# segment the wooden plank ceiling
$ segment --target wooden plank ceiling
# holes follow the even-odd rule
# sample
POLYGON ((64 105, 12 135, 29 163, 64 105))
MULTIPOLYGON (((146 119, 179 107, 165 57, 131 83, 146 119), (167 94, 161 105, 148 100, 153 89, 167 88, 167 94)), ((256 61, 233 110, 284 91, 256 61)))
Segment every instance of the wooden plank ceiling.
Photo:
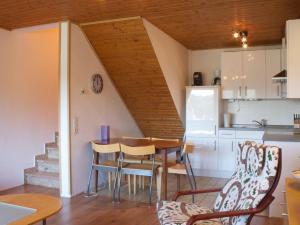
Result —
POLYGON ((0 27, 11 29, 59 21, 68 19, 74 22, 79 23, 138 16, 142 16, 175 39, 190 49, 202 49, 219 48, 240 46, 240 43, 232 39, 231 34, 233 29, 246 29, 249 33, 249 46, 272 44, 279 44, 284 34, 285 20, 291 19, 300 18, 300 0, 175 0, 161 0, 159 1, 149 0, 39 0, 0 0, 0 27))
POLYGON ((126 20, 88 25, 82 26, 83 29, 102 62, 129 110, 132 114, 141 130, 145 136, 168 138, 179 138, 183 136, 183 129, 182 124, 174 104, 163 74, 147 33, 143 24, 142 19, 138 19, 126 20))

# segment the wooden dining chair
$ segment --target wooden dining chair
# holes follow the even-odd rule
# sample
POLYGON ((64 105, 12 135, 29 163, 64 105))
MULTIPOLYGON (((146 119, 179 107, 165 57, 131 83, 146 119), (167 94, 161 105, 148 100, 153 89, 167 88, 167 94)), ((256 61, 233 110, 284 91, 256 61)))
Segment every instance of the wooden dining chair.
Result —
POLYGON ((238 225, 250 225, 252 219, 255 214, 261 212, 267 208, 275 198, 272 195, 278 184, 281 172, 282 158, 280 148, 273 146, 258 145, 251 142, 247 142, 239 146, 237 153, 237 168, 235 172, 222 189, 218 188, 207 190, 190 190, 177 192, 174 196, 172 201, 160 201, 157 206, 158 217, 161 225, 238 225), (179 196, 195 194, 211 193, 212 192, 219 192, 214 205, 213 209, 202 206, 196 204, 179 202, 176 201, 179 196))
MULTIPOLYGON (((93 156, 89 177, 87 191, 87 195, 90 195, 90 189, 92 174, 94 170, 104 171, 108 173, 108 186, 110 191, 111 189, 112 175, 115 174, 115 181, 113 182, 116 182, 116 177, 118 166, 118 164, 116 160, 105 159, 101 162, 101 157, 105 154, 113 154, 120 153, 120 147, 119 143, 113 144, 102 145, 91 142, 93 152, 93 156), (95 157, 96 154, 99 154, 99 161, 96 162, 95 157)), ((94 191, 97 192, 97 190, 94 191)))
MULTIPOLYGON (((181 190, 180 189, 180 176, 183 175, 187 176, 188 181, 192 190, 196 190, 197 187, 195 178, 193 170, 190 162, 189 155, 189 154, 193 152, 194 145, 190 144, 186 143, 186 145, 185 143, 181 152, 181 161, 179 162, 169 162, 168 165, 168 171, 166 171, 170 174, 175 174, 177 178, 177 191, 181 190)), ((157 188, 158 200, 162 199, 161 198, 161 192, 162 176, 163 168, 159 166, 158 171, 156 176, 157 180, 157 188)))
MULTIPOLYGON (((179 139, 167 139, 161 138, 151 137, 151 141, 165 141, 178 142, 181 140, 179 139)), ((162 164, 162 159, 160 155, 156 155, 155 158, 155 162, 156 164, 161 166, 162 164)), ((143 163, 148 164, 146 163, 151 163, 151 161, 147 160, 143 160, 143 163)), ((173 159, 174 160, 169 159, 169 162, 171 162, 175 163, 177 161, 173 159)))
MULTIPOLYGON (((118 197, 119 201, 120 199, 120 191, 121 179, 123 174, 128 175, 138 175, 143 176, 150 177, 149 194, 149 204, 151 204, 152 190, 153 176, 157 168, 155 164, 155 145, 136 147, 132 147, 121 144, 121 153, 118 160, 118 177, 117 175, 118 182, 115 182, 115 186, 117 183, 118 197), (124 161, 126 155, 131 156, 148 156, 152 159, 152 164, 143 164, 129 163, 125 166, 124 161)), ((114 188, 114 197, 116 190, 116 185, 114 188)))
MULTIPOLYGON (((132 192, 131 176, 133 176, 133 192, 134 196, 136 194, 137 186, 137 175, 127 175, 128 188, 129 196, 132 192)), ((141 164, 143 160, 147 160, 148 158, 144 156, 128 156, 128 154, 124 160, 124 162, 130 163, 134 163, 141 164)), ((122 136, 123 139, 140 140, 151 140, 151 138, 149 137, 136 137, 126 136, 122 136)), ((139 185, 140 189, 142 186, 144 189, 144 182, 145 184, 144 177, 140 176, 138 176, 138 177, 139 185)))

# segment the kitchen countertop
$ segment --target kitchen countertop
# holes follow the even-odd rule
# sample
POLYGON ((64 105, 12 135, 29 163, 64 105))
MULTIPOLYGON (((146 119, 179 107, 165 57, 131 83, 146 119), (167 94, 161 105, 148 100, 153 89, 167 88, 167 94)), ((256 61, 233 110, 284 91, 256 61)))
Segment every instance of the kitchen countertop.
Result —
POLYGON ((294 129, 293 126, 279 125, 270 125, 263 127, 256 127, 252 125, 248 125, 242 126, 244 125, 239 125, 237 126, 225 128, 226 127, 222 127, 218 128, 221 130, 225 130, 246 131, 264 131, 263 140, 264 141, 270 141, 289 142, 300 142, 300 129, 294 129), (251 127, 246 127, 249 126, 251 127))

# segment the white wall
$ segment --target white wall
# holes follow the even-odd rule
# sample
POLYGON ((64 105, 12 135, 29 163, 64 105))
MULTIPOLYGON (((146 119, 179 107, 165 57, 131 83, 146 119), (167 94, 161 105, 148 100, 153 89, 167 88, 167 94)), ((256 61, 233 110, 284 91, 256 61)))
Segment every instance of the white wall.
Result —
POLYGON ((144 24, 148 34, 156 55, 161 68, 165 78, 168 86, 176 108, 182 121, 184 124, 185 118, 185 87, 188 83, 187 80, 189 65, 188 60, 189 54, 188 50, 181 44, 153 25, 149 22, 147 20, 143 19, 144 24))
MULTIPOLYGON (((237 101, 233 102, 225 100, 223 102, 224 112, 229 112, 233 114, 233 123, 238 123, 245 124, 252 123, 252 120, 260 120, 264 118, 268 120, 268 124, 275 125, 293 125, 293 113, 300 113, 300 100, 273 100, 251 101, 237 101)), ((212 81, 214 77, 214 71, 217 69, 221 69, 221 52, 228 50, 240 50, 240 48, 232 48, 228 49, 220 49, 202 50, 190 51, 189 58, 190 65, 189 66, 189 84, 192 84, 192 76, 195 71, 204 73, 204 85, 211 85, 212 81)), ((277 46, 263 46, 248 48, 252 50, 264 48, 277 48, 280 46, 276 45, 277 46)))
POLYGON ((203 81, 204 85, 211 85, 214 77, 214 71, 218 69, 220 70, 221 64, 221 52, 225 51, 223 50, 225 49, 213 49, 211 50, 202 50, 190 51, 189 58, 189 72, 188 81, 189 85, 193 85, 192 77, 194 72, 202 72, 203 76, 203 81))
POLYGON ((0 78, 0 140, 0 190, 23 184, 24 182, 24 168, 34 167, 34 157, 35 155, 44 153, 44 143, 54 141, 54 132, 57 131, 58 123, 58 28, 52 28, 42 29, 41 26, 39 30, 30 28, 19 30, 15 30, 11 32, 0 30, 0 68, 1 73, 0 78))
POLYGON ((100 138, 100 125, 110 125, 111 133, 111 137, 128 136, 134 136, 141 137, 142 134, 116 90, 103 66, 96 55, 82 31, 78 26, 71 24, 71 37, 70 82, 70 87, 71 91, 70 96, 70 103, 71 107, 70 112, 71 121, 78 117, 78 134, 75 134, 72 128, 71 135, 71 167, 72 189, 72 196, 86 190, 92 153, 90 148, 89 141, 100 138), (91 89, 91 76, 96 73, 100 73, 103 79, 104 85, 102 93, 98 95, 94 94, 91 89), (85 95, 80 93, 82 89, 86 91, 85 95))
POLYGON ((224 107, 224 111, 228 112, 233 114, 233 123, 238 124, 251 124, 252 120, 256 120, 260 121, 262 119, 267 119, 267 124, 274 125, 293 125, 293 113, 300 113, 300 100, 263 100, 261 101, 237 101, 235 102, 225 101, 224 107))

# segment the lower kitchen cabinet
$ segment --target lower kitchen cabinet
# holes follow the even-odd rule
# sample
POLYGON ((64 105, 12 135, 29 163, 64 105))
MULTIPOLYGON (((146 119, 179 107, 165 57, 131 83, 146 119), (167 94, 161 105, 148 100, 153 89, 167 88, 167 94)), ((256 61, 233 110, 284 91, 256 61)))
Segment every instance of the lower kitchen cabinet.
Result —
POLYGON ((218 166, 218 162, 217 143, 217 139, 215 138, 202 138, 192 139, 192 140, 187 138, 187 141, 191 141, 192 142, 194 146, 194 150, 190 157, 191 163, 193 168, 195 168, 196 172, 200 175, 206 175, 204 174, 199 174, 200 171, 213 171, 217 170, 218 166))
POLYGON ((236 167, 236 153, 237 147, 236 149, 235 139, 219 139, 218 146, 218 169, 222 171, 228 171, 233 173, 236 167))
POLYGON ((280 180, 276 189, 273 195, 274 195, 275 199, 272 203, 269 208, 269 216, 274 217, 280 217, 287 218, 287 213, 285 195, 285 181, 286 177, 291 177, 292 175, 292 171, 299 168, 300 166, 300 142, 274 142, 266 141, 265 143, 266 145, 277 146, 281 148, 282 150, 282 170, 280 180))
POLYGON ((232 175, 235 170, 236 166, 236 153, 238 149, 238 145, 248 140, 257 142, 258 144, 263 142, 261 138, 264 132, 260 131, 246 131, 224 130, 220 130, 219 133, 219 138, 203 138, 187 137, 185 141, 190 142, 194 145, 194 152, 190 156, 191 164, 194 170, 196 175, 201 176, 208 176, 213 177, 228 178, 232 175))

